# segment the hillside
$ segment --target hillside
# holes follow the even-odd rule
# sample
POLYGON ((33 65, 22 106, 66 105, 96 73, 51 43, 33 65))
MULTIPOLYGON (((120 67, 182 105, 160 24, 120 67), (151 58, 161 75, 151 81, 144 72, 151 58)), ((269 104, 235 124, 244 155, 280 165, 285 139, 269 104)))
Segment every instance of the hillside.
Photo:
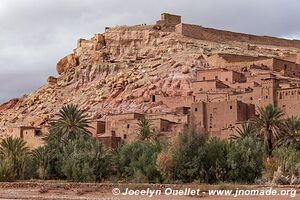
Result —
POLYGON ((218 54, 226 54, 256 57, 258 56, 284 58, 295 62, 296 54, 299 50, 293 42, 299 43, 299 41, 290 41, 286 40, 282 43, 278 42, 276 38, 270 39, 261 45, 259 35, 252 41, 246 41, 243 35, 235 40, 228 38, 221 41, 215 41, 219 30, 214 30, 214 36, 210 39, 206 37, 194 37, 188 34, 182 34, 172 29, 172 23, 162 25, 159 21, 156 25, 119 26, 110 28, 101 34, 96 34, 90 39, 79 39, 73 52, 60 60, 56 66, 59 77, 48 77, 48 83, 31 93, 9 101, 0 106, 0 129, 19 126, 40 126, 46 122, 64 105, 71 103, 77 104, 94 119, 103 117, 109 114, 116 113, 141 112, 146 113, 169 112, 174 110, 161 102, 151 102, 152 95, 162 94, 169 97, 186 96, 192 94, 191 83, 197 70, 212 66, 212 56, 218 54))

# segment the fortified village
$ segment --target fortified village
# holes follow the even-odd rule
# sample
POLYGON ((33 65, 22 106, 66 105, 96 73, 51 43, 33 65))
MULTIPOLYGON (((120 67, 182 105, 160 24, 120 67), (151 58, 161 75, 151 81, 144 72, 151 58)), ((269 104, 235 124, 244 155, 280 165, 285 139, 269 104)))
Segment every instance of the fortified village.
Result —
POLYGON ((220 30, 182 23, 180 16, 163 13, 160 20, 153 25, 146 25, 106 27, 104 34, 97 34, 89 40, 82 39, 78 40, 77 48, 69 55, 61 59, 56 66, 60 77, 49 77, 47 84, 31 94, 12 100, 0 106, 0 128, 1 138, 11 136, 24 138, 32 148, 42 145, 42 137, 47 133, 47 121, 64 105, 71 103, 77 104, 93 118, 91 132, 93 136, 103 142, 106 148, 114 146, 121 142, 129 142, 137 138, 138 122, 143 117, 150 119, 153 130, 163 137, 172 137, 191 123, 195 124, 199 131, 205 133, 210 137, 218 137, 222 139, 227 139, 241 123, 245 122, 255 115, 257 109, 271 104, 284 110, 287 117, 300 115, 300 41, 283 39, 265 36, 257 36, 220 30))

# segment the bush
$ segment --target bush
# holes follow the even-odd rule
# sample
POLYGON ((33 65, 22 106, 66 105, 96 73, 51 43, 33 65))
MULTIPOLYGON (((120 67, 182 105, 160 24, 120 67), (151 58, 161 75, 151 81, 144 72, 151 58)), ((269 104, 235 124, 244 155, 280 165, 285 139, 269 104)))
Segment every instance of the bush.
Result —
POLYGON ((230 171, 228 175, 229 180, 236 182, 243 182, 252 183, 261 176, 263 168, 263 145, 259 142, 255 141, 252 137, 247 137, 237 140, 236 142, 231 144, 229 150, 227 158, 230 171))
POLYGON ((276 162, 278 167, 280 166, 282 170, 283 174, 288 175, 299 175, 298 169, 298 165, 300 162, 300 151, 295 148, 292 146, 286 147, 282 146, 282 147, 276 149, 273 153, 273 158, 274 158, 276 162))
POLYGON ((149 142, 137 140, 129 144, 125 144, 125 145, 121 147, 118 153, 118 160, 117 164, 121 175, 126 178, 133 179, 135 175, 139 175, 144 182, 146 182, 145 176, 147 178, 147 182, 157 182, 160 178, 160 174, 157 168, 155 163, 159 150, 156 146, 149 142))
POLYGON ((67 178, 67 179, 77 181, 83 182, 90 181, 100 181, 104 178, 108 171, 108 158, 103 151, 100 143, 89 138, 80 137, 71 141, 63 148, 62 161, 62 171, 67 178))
POLYGON ((205 156, 201 162, 203 163, 202 176, 204 181, 210 183, 214 183, 222 181, 222 182, 226 181, 226 175, 228 171, 227 163, 228 143, 225 141, 221 140, 218 138, 213 138, 209 140, 209 141, 205 146, 205 156))

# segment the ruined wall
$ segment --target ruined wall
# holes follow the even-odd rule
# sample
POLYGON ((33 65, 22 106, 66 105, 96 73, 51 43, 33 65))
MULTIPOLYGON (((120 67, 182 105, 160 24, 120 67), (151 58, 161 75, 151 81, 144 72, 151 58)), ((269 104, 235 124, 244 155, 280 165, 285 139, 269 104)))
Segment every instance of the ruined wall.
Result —
POLYGON ((251 44, 270 45, 300 48, 300 41, 298 40, 290 40, 272 37, 266 36, 258 36, 247 34, 233 32, 221 30, 219 30, 211 28, 206 28, 201 26, 188 24, 181 24, 183 23, 176 25, 175 30, 176 32, 188 37, 189 37, 202 40, 206 40, 221 43, 226 43, 230 41, 235 41, 249 43, 251 44))

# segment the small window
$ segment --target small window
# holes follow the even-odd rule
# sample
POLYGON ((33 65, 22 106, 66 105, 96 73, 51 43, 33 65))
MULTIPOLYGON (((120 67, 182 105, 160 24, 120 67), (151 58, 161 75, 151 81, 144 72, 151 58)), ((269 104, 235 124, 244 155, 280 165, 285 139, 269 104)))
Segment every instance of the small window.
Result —
POLYGON ((123 139, 127 139, 127 134, 124 134, 123 137, 123 139))
POLYGON ((253 100, 253 97, 250 97, 250 100, 253 100))
POLYGON ((197 110, 199 109, 195 108, 195 112, 199 111, 197 110))
POLYGON ((232 109, 232 106, 230 106, 230 109, 232 109))
POLYGON ((218 76, 215 76, 216 81, 218 78, 218 76))
POLYGON ((162 131, 165 131, 165 128, 162 128, 162 131))
POLYGON ((113 137, 117 136, 116 135, 115 131, 111 131, 111 136, 113 137))
POLYGON ((41 136, 42 134, 41 130, 35 130, 35 136, 41 136))
POLYGON ((205 80, 205 77, 203 77, 203 80, 205 80))
POLYGON ((266 96, 266 99, 268 99, 268 96, 266 96))
POLYGON ((226 78, 225 81, 228 81, 228 78, 226 78))
POLYGON ((284 70, 288 69, 287 68, 287 65, 285 63, 284 65, 284 70))
POLYGON ((156 102, 156 98, 155 95, 152 95, 152 102, 156 102))
POLYGON ((127 124, 127 128, 130 128, 130 124, 127 124))
POLYGON ((212 126, 209 126, 209 128, 212 128, 212 126))

